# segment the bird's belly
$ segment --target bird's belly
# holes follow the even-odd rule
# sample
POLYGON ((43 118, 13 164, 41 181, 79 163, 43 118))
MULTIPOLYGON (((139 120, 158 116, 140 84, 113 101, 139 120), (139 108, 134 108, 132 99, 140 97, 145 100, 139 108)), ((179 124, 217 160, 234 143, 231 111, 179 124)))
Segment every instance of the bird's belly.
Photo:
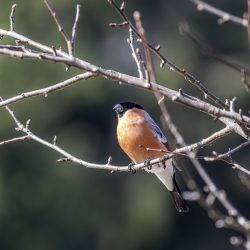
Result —
POLYGON ((150 173, 154 173, 162 183, 166 186, 168 190, 172 191, 173 189, 173 181, 174 169, 172 164, 172 160, 168 160, 164 163, 160 163, 153 165, 151 169, 149 169, 145 168, 146 171, 150 173))
POLYGON ((166 154, 167 149, 166 148, 152 133, 145 133, 145 130, 140 129, 135 127, 132 129, 124 129, 122 134, 120 136, 118 133, 118 140, 121 147, 130 158, 136 163, 140 163, 145 161, 145 160, 158 158, 166 154))

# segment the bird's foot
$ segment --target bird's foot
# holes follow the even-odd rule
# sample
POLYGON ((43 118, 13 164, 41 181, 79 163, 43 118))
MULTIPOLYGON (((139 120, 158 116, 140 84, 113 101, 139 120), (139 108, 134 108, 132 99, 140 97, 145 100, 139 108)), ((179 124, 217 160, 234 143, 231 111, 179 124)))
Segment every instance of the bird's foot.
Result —
POLYGON ((165 156, 161 156, 163 157, 160 157, 160 162, 164 163, 163 164, 163 169, 167 168, 166 167, 165 160, 166 162, 165 156))
POLYGON ((130 172, 134 174, 136 173, 136 170, 134 168, 135 163, 133 162, 131 162, 128 166, 128 168, 129 172, 130 172))
POLYGON ((152 170, 152 165, 150 164, 150 160, 152 159, 148 159, 144 161, 144 166, 147 167, 148 170, 152 170))

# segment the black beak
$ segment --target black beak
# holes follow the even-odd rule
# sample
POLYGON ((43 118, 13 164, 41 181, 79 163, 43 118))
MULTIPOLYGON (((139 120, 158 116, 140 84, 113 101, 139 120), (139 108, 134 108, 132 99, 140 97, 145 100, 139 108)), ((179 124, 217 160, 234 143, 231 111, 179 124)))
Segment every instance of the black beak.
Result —
POLYGON ((118 104, 114 106, 113 109, 117 114, 119 114, 123 113, 124 110, 121 104, 118 104))

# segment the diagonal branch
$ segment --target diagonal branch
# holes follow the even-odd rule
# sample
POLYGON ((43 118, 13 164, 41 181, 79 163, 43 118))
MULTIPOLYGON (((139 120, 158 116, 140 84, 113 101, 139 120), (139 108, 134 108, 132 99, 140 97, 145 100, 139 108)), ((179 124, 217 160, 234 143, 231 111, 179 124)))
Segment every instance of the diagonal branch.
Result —
POLYGON ((181 23, 179 26, 181 33, 186 36, 196 44, 204 55, 212 58, 216 60, 234 70, 240 73, 241 77, 241 81, 243 84, 247 92, 250 92, 250 82, 247 77, 250 77, 250 72, 246 70, 246 67, 233 62, 232 59, 228 59, 223 57, 224 56, 219 55, 218 51, 214 51, 216 50, 202 37, 200 33, 199 33, 193 29, 186 23, 181 23))
MULTIPOLYGON (((93 168, 103 170, 107 170, 117 172, 115 171, 124 172, 130 172, 128 166, 119 166, 107 164, 97 164, 84 161, 70 154, 61 148, 56 144, 56 139, 54 138, 52 143, 42 139, 33 133, 30 129, 30 119, 25 125, 21 122, 18 119, 12 110, 6 105, 5 108, 14 121, 17 127, 16 130, 20 131, 26 134, 25 138, 33 140, 54 150, 61 154, 63 156, 69 161, 82 165, 88 168, 93 168)), ((150 165, 156 164, 160 162, 166 161, 167 159, 172 158, 174 154, 177 154, 191 150, 192 151, 196 151, 201 148, 207 146, 231 132, 231 129, 227 127, 213 134, 206 139, 203 140, 182 148, 176 150, 167 154, 166 157, 161 157, 150 161, 150 165)), ((133 170, 138 170, 148 167, 143 163, 134 165, 133 170)), ((13 138, 13 142, 18 139, 13 138)), ((1 97, 0 99, 2 101, 3 101, 1 97)))
POLYGON ((222 24, 229 21, 241 26, 248 28, 249 27, 248 20, 238 17, 221 10, 210 5, 202 1, 198 0, 189 0, 197 6, 197 10, 200 11, 206 11, 218 17, 219 17, 218 22, 220 24, 222 24))
MULTIPOLYGON (((53 48, 46 45, 40 43, 29 38, 14 31, 9 31, 2 29, 0 29, 0 37, 7 36, 12 38, 15 39, 16 42, 21 44, 24 45, 28 45, 40 50, 41 51, 45 53, 54 54, 54 50, 53 48)), ((56 50, 56 54, 59 56, 69 57, 67 53, 62 51, 63 50, 56 50)))
MULTIPOLYGON (((225 128, 200 141, 200 142, 187 146, 188 151, 186 151, 187 155, 206 184, 210 188, 210 195, 214 196, 213 201, 216 197, 227 210, 229 215, 236 215, 239 219, 241 217, 235 208, 227 199, 225 195, 220 195, 225 192, 223 192, 216 187, 212 180, 205 171, 200 163, 194 156, 191 152, 201 148, 201 144, 207 145, 231 132, 233 128, 225 127, 225 128)), ((233 227, 233 228, 242 232, 245 234, 247 230, 245 225, 243 226, 239 224, 237 219, 232 219, 235 221, 230 225, 227 224, 226 219, 223 219, 224 216, 215 208, 212 208, 214 202, 208 202, 208 200, 204 200, 204 195, 190 175, 188 170, 184 168, 184 177, 187 181, 187 184, 192 183, 192 185, 188 185, 191 189, 199 193, 200 198, 199 200, 202 206, 210 213, 213 211, 214 216, 212 217, 216 222, 223 221, 224 226, 233 227)), ((166 123, 170 130, 172 135, 177 143, 183 147, 174 151, 177 155, 182 152, 182 150, 186 145, 184 139, 177 129, 171 118, 167 109, 162 100, 161 96, 157 93, 155 93, 159 105, 166 123)), ((134 20, 135 18, 137 28, 141 36, 147 60, 147 64, 150 77, 151 80, 152 78, 155 82, 155 76, 150 54, 147 46, 145 33, 140 17, 140 12, 134 13, 134 20)))
POLYGON ((25 99, 36 96, 42 96, 47 97, 47 95, 53 92, 61 90, 65 88, 73 85, 81 81, 82 80, 86 80, 88 79, 96 76, 96 74, 91 72, 85 72, 87 73, 80 74, 73 77, 69 79, 51 86, 36 90, 28 92, 25 92, 14 97, 4 100, 0 101, 0 107, 1 107, 18 102, 25 99))
MULTIPOLYGON (((174 102, 179 103, 206 113, 216 118, 225 117, 232 119, 245 126, 249 124, 250 118, 234 111, 230 111, 218 108, 195 97, 190 96, 186 94, 181 91, 178 92, 167 88, 158 84, 152 82, 149 84, 144 80, 114 71, 108 70, 89 63, 78 58, 72 58, 50 54, 44 53, 40 53, 27 50, 21 51, 13 51, 6 48, 0 48, 0 54, 7 55, 12 57, 16 57, 22 59, 26 58, 40 60, 44 60, 54 62, 62 63, 70 66, 89 71, 95 73, 100 76, 121 82, 122 82, 130 86, 138 87, 150 91, 155 91, 161 94, 174 102)), ((244 135, 247 137, 249 135, 244 135)), ((1 29, 0 32, 1 35, 1 29)))
MULTIPOLYGON (((74 57, 62 56, 44 53, 40 53, 28 50, 18 51, 14 51, 7 48, 0 48, 0 54, 6 55, 12 57, 16 57, 22 59, 26 58, 40 60, 46 60, 46 61, 62 63, 70 66, 89 71, 99 76, 120 82, 122 82, 129 86, 136 87, 147 90, 148 91, 157 92, 162 95, 176 103, 179 103, 203 112, 221 121, 226 124, 235 121, 240 124, 234 124, 234 128, 235 132, 239 134, 245 138, 249 138, 248 125, 250 121, 250 118, 232 110, 228 111, 228 110, 218 108, 214 106, 195 97, 186 94, 181 91, 176 91, 167 88, 163 86, 152 82, 149 84, 143 79, 141 79, 118 72, 102 68, 82 60, 74 57)), ((0 32, 1 35, 1 29, 0 32)))
MULTIPOLYGON (((43 51, 41 52, 33 51, 23 48, 23 51, 13 51, 7 48, 0 48, 0 54, 8 55, 12 57, 36 59, 39 60, 46 60, 54 62, 58 62, 66 64, 67 66, 71 66, 89 71, 95 73, 100 76, 125 83, 128 85, 143 88, 150 91, 157 92, 175 102, 184 104, 185 105, 202 111, 220 120, 226 124, 232 122, 225 118, 234 119, 239 125, 235 124, 235 131, 247 139, 249 134, 247 126, 249 122, 249 117, 244 116, 240 113, 237 113, 231 110, 220 109, 214 106, 202 101, 197 98, 186 95, 181 91, 177 92, 163 87, 157 84, 145 82, 144 80, 133 77, 113 71, 103 69, 87 62, 71 56, 60 50, 46 46, 13 32, 0 29, 0 35, 6 35, 20 40, 21 44, 28 44, 43 51)), ((124 4, 119 8, 113 0, 108 1, 113 4, 115 8, 119 9, 120 13, 126 18, 124 11, 124 4)), ((136 35, 139 34, 135 28, 131 26, 136 35)), ((154 48, 155 52, 159 52, 159 48, 154 48)), ((150 44, 146 44, 150 49, 153 48, 150 44)), ((184 74, 187 77, 186 70, 184 74)), ((229 104, 225 104, 227 108, 229 104)), ((53 13, 52 8, 51 11, 53 13)))
MULTIPOLYGON (((63 28, 60 22, 56 12, 54 11, 50 5, 47 0, 44 0, 44 2, 49 11, 55 22, 58 28, 60 34, 61 34, 67 45, 68 50, 68 54, 71 56, 73 56, 73 48, 74 42, 72 45, 71 41, 66 33, 63 28)), ((76 25, 76 24, 78 20, 78 18, 77 17, 74 25, 76 25)), ((79 17, 79 13, 77 12, 78 13, 78 17, 79 17)))
MULTIPOLYGON (((170 68, 168 69, 172 70, 180 75, 203 92, 206 100, 207 96, 209 98, 215 103, 221 107, 227 109, 228 109, 228 105, 215 95, 209 90, 208 90, 202 82, 194 77, 191 73, 184 69, 179 68, 179 67, 172 62, 160 52, 160 45, 156 46, 156 47, 151 44, 147 41, 144 41, 150 50, 154 53, 161 59, 161 63, 160 65, 162 68, 165 64, 170 68)), ((132 29, 134 33, 139 39, 139 41, 143 41, 143 39, 136 28, 134 26, 130 21, 127 16, 125 12, 124 6, 123 4, 120 8, 115 1, 116 0, 107 0, 110 4, 118 13, 127 25, 132 29)))
POLYGON ((44 2, 48 9, 56 24, 60 33, 67 44, 68 44, 69 39, 68 36, 64 30, 60 22, 56 13, 52 8, 48 2, 47 0, 44 0, 44 2))
POLYGON ((240 171, 250 176, 250 170, 248 170, 240 165, 235 161, 232 159, 231 155, 235 153, 245 147, 250 145, 250 141, 245 141, 247 142, 242 143, 234 148, 229 150, 228 152, 222 154, 218 154, 215 152, 213 152, 215 156, 209 157, 204 157, 204 160, 207 161, 215 161, 220 160, 225 162, 233 166, 232 167, 232 168, 240 171))

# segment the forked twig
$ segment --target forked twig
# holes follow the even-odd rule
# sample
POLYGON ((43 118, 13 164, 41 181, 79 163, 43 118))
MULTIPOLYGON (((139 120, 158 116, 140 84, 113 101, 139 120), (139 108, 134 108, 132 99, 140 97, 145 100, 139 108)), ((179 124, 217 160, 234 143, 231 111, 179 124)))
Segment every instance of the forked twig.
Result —
MULTIPOLYGON (((160 52, 160 45, 156 46, 156 47, 152 45, 147 41, 145 41, 149 49, 153 52, 161 59, 161 63, 160 65, 162 68, 165 64, 168 65, 169 69, 174 71, 179 74, 183 77, 189 82, 194 85, 203 92, 204 96, 209 98, 214 101, 217 105, 226 109, 229 107, 222 100, 216 96, 203 85, 201 81, 197 79, 189 72, 184 69, 179 68, 178 66, 173 63, 166 57, 160 52)), ((143 39, 142 38, 138 31, 130 21, 127 16, 125 12, 124 3, 120 8, 115 1, 116 0, 107 0, 111 5, 118 13, 126 24, 132 29, 134 33, 139 39, 139 41, 143 39)))
POLYGON ((53 10, 51 6, 47 0, 44 0, 44 2, 48 9, 56 24, 58 28, 60 34, 61 34, 67 45, 68 50, 68 54, 72 57, 73 56, 75 39, 76 39, 76 29, 77 25, 80 15, 80 5, 78 4, 76 8, 76 14, 75 19, 72 30, 72 36, 70 40, 67 34, 64 30, 60 22, 56 12, 53 10))

